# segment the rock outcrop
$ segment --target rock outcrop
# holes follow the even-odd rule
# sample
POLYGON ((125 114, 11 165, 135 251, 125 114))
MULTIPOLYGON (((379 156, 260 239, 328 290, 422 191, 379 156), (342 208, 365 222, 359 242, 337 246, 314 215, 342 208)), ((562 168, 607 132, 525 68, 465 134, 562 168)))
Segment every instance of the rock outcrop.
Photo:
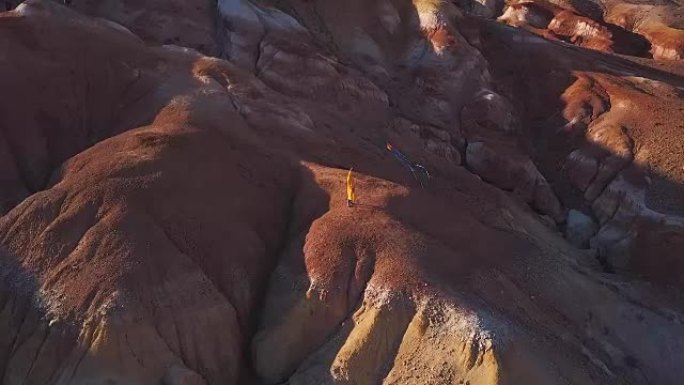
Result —
MULTIPOLYGON (((648 56, 660 60, 679 60, 683 59, 684 29, 682 22, 684 7, 676 2, 668 3, 659 3, 616 1, 595 1, 577 2, 561 0, 548 1, 544 0, 514 0, 508 2, 498 20, 512 26, 519 27, 551 39, 560 39, 579 46, 609 52, 638 56, 648 56)), ((491 18, 496 15, 486 15, 491 18)))
POLYGON ((569 210, 566 224, 565 235, 567 240, 572 244, 583 249, 589 246, 589 242, 596 233, 598 229, 597 226, 591 217, 577 210, 569 210))
MULTIPOLYGON (((630 61, 572 49, 551 41, 534 40, 534 44, 526 44, 528 38, 526 32, 513 32, 491 24, 485 24, 488 30, 483 52, 491 64, 493 77, 507 91, 509 100, 524 99, 521 121, 530 127, 526 141, 535 149, 533 159, 565 207, 592 213, 601 227, 590 243, 611 271, 621 270, 645 277, 651 274, 635 268, 637 261, 653 259, 652 254, 633 252, 638 239, 652 229, 667 228, 671 231, 682 231, 681 190, 684 169, 678 166, 682 112, 680 90, 684 86, 681 77, 630 61), (498 47, 502 44, 511 44, 513 49, 524 51, 526 55, 513 59, 498 47), (520 73, 529 73, 530 77, 522 77, 520 73), (590 57, 597 60, 589 65, 590 57), (664 141, 656 138, 671 138, 664 141)), ((678 252, 673 250, 663 260, 677 259, 678 252)), ((656 282, 661 282, 661 272, 650 277, 656 282)))

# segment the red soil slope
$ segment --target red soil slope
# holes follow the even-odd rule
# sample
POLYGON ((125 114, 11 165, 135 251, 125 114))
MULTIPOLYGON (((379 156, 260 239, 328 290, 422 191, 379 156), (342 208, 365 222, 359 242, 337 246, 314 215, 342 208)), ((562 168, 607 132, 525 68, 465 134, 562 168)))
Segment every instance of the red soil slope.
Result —
POLYGON ((677 384, 684 355, 683 304, 671 287, 680 284, 684 267, 674 247, 682 244, 679 122, 683 109, 680 76, 632 61, 547 41, 531 34, 465 16, 459 8, 441 1, 220 1, 213 12, 215 34, 206 33, 207 20, 200 2, 168 3, 155 14, 155 2, 74 2, 75 9, 124 23, 144 40, 113 22, 89 17, 46 0, 31 0, 0 17, 0 89, 0 168, 2 215, 0 222, 0 376, 3 384, 382 384, 677 384), (599 223, 588 250, 577 249, 561 237, 571 226, 569 208, 585 211, 599 223), (430 181, 424 189, 384 147, 387 140, 430 171, 430 181), (174 43, 200 48, 218 58, 177 46, 163 46, 169 18, 184 37, 174 43), (353 166, 358 204, 347 208, 344 175, 353 166), (141 22, 144 14, 160 16, 165 22, 141 22))

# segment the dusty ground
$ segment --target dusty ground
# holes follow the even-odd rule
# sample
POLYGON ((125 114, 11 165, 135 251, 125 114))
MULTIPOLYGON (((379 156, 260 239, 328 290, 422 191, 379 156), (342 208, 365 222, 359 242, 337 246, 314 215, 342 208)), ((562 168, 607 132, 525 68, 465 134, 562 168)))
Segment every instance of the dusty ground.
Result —
POLYGON ((682 65, 677 5, 526 3, 508 4, 405 0, 287 1, 73 1, 70 8, 45 0, 30 0, 0 16, 0 374, 3 384, 676 384, 684 357, 684 302, 680 295, 684 274, 684 162, 684 70, 682 65), (578 248, 563 239, 573 225, 569 209, 583 212, 594 229, 578 248), (384 148, 388 141, 432 174, 424 187, 384 148), (353 166, 357 203, 347 207, 345 176, 353 166))

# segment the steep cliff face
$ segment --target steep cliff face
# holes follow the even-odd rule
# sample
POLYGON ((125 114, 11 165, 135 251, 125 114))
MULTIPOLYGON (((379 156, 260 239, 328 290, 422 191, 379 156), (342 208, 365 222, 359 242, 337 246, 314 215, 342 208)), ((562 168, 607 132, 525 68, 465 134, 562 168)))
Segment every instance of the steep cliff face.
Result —
POLYGON ((631 61, 590 52, 564 48, 551 42, 535 40, 535 46, 523 43, 530 36, 513 33, 510 37, 495 34, 502 28, 491 26, 487 34, 489 41, 483 51, 490 61, 494 77, 514 102, 525 97, 522 119, 529 130, 528 143, 535 148, 535 162, 550 181, 564 206, 585 211, 596 219, 599 231, 589 242, 610 271, 618 270, 651 276, 654 282, 675 284, 681 272, 677 250, 658 257, 634 245, 648 233, 666 228, 677 233, 681 232, 683 220, 681 209, 683 170, 680 164, 682 123, 681 91, 684 87, 681 77, 631 61), (655 259, 669 260, 660 271, 635 269, 634 265, 655 259), (515 50, 522 50, 526 54, 514 58, 511 54, 515 50), (518 76, 519 73, 537 74, 533 76, 518 76), (544 73, 542 68, 554 68, 544 73))
MULTIPOLYGON (((672 62, 665 70, 649 60, 638 61, 562 44, 466 14, 465 9, 493 18, 503 6, 479 2, 477 7, 441 1, 192 1, 178 2, 72 1, 70 8, 45 0, 29 0, 0 17, 0 181, 0 376, 3 384, 481 384, 677 384, 684 350, 683 304, 677 293, 684 270, 682 139, 684 71, 672 62), (384 147, 388 142, 429 172, 429 177, 413 173, 384 147), (347 206, 345 176, 353 166, 357 203, 347 206)), ((613 31, 588 14, 582 28, 563 5, 510 4, 501 19, 552 38, 560 36, 586 47, 621 53, 613 31)))
POLYGON ((506 2, 505 8, 499 20, 513 26, 520 27, 552 39, 560 39, 581 46, 599 50, 637 56, 650 57, 660 60, 682 60, 684 56, 684 7, 680 1, 664 2, 632 1, 579 1, 575 2, 562 0, 513 0, 506 2))

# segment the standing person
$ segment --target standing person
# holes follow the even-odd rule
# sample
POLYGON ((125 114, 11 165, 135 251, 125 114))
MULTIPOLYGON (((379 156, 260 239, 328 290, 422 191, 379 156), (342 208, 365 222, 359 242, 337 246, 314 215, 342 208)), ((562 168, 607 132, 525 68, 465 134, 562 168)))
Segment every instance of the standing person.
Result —
POLYGON ((350 168, 349 172, 348 172, 346 181, 347 193, 347 205, 348 207, 352 207, 354 205, 355 201, 355 193, 353 183, 353 177, 352 172, 353 168, 350 168))

